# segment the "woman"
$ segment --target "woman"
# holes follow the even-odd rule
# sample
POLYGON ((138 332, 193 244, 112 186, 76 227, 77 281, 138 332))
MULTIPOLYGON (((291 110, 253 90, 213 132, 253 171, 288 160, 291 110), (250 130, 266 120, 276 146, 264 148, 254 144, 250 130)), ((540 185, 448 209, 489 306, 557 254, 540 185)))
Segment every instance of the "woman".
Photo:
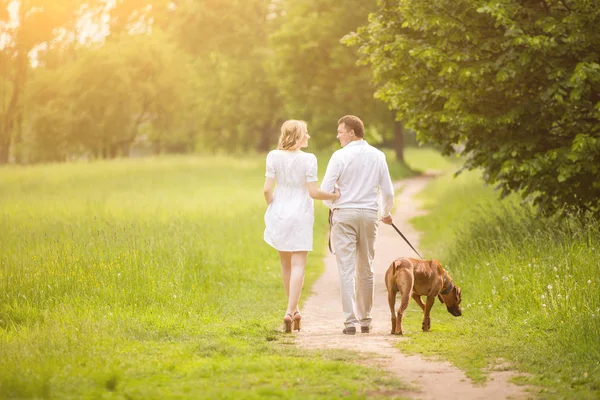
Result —
POLYGON ((285 332, 290 333, 294 324, 294 330, 300 330, 302 316, 297 308, 304 280, 304 272, 308 251, 312 251, 314 214, 313 199, 324 200, 337 200, 340 194, 337 188, 333 194, 319 190, 317 182, 317 158, 312 154, 300 150, 308 146, 309 135, 305 121, 289 120, 282 125, 277 150, 270 151, 266 159, 266 177, 264 187, 264 194, 268 207, 264 217, 266 226, 264 233, 264 240, 279 252, 283 281, 288 300, 287 308, 284 319, 285 332), (276 182, 276 193, 272 192, 276 182))

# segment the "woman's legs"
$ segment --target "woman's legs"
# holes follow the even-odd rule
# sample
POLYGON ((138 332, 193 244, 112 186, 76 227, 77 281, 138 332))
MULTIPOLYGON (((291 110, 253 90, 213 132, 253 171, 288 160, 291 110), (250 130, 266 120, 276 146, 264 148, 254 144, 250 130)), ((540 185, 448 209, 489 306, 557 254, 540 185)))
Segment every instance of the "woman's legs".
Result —
POLYGON ((300 252, 283 252, 279 252, 282 274, 282 278, 288 301, 286 313, 284 320, 285 332, 290 333, 292 328, 292 321, 296 330, 300 330, 300 323, 301 316, 298 309, 298 305, 304 281, 304 273, 308 252, 304 251, 300 252))
POLYGON ((291 253, 291 272, 289 278, 288 305, 286 313, 294 314, 298 309, 298 305, 304 281, 304 274, 307 257, 308 252, 304 251, 296 252, 291 253))
POLYGON ((292 252, 287 252, 279 251, 280 260, 282 277, 286 295, 289 301, 290 282, 291 268, 292 252))

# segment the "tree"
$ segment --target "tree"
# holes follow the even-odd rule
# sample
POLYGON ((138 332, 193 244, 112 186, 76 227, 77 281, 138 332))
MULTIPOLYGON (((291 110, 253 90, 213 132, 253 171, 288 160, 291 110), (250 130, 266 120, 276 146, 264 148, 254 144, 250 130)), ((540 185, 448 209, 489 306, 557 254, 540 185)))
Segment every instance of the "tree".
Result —
POLYGON ((487 182, 497 184, 503 195, 517 191, 538 205, 542 211, 554 212, 566 206, 600 213, 600 54, 600 10, 592 2, 584 0, 557 0, 527 1, 499 0, 489 4, 471 0, 435 0, 424 2, 416 0, 380 0, 378 10, 371 15, 369 23, 352 40, 359 45, 363 61, 371 65, 378 85, 377 96, 398 111, 398 116, 424 140, 441 145, 445 153, 453 153, 460 143, 468 157, 464 168, 483 168, 487 182))
POLYGON ((273 71, 286 108, 286 114, 294 118, 308 120, 310 131, 320 133, 312 137, 321 147, 335 143, 336 122, 342 115, 351 114, 359 116, 364 120, 372 140, 379 142, 393 131, 393 117, 384 104, 373 97, 375 88, 371 85, 371 73, 367 67, 356 65, 358 58, 357 50, 340 43, 343 37, 363 24, 367 22, 367 16, 376 6, 375 1, 356 0, 341 2, 333 0, 293 0, 282 3, 285 13, 280 17, 282 26, 272 35, 271 44, 274 52, 273 71))
POLYGON ((34 0, 22 1, 0 0, 0 69, 0 82, 1 86, 0 91, 0 145, 0 165, 8 162, 14 128, 22 122, 24 109, 23 101, 28 75, 31 69, 29 57, 32 50, 51 41, 64 32, 66 26, 72 27, 88 6, 97 7, 98 0, 65 0, 57 4, 54 0, 34 0))
POLYGON ((85 155, 102 158, 111 158, 128 154, 130 146, 137 137, 142 126, 157 153, 174 148, 192 148, 195 130, 189 129, 189 122, 193 118, 194 74, 190 67, 190 60, 159 31, 155 30, 151 35, 123 35, 102 46, 80 51, 77 60, 65 63, 60 68, 36 70, 28 92, 28 103, 31 107, 29 125, 36 151, 32 156, 33 161, 54 161, 65 160, 70 156, 85 155))
POLYGON ((267 44, 274 20, 270 17, 272 0, 204 0, 195 2, 181 2, 174 15, 171 35, 195 60, 195 69, 198 76, 198 88, 196 99, 198 103, 197 124, 200 130, 200 146, 207 149, 253 149, 266 150, 276 136, 277 125, 282 115, 282 106, 277 91, 266 67, 271 54, 267 44))

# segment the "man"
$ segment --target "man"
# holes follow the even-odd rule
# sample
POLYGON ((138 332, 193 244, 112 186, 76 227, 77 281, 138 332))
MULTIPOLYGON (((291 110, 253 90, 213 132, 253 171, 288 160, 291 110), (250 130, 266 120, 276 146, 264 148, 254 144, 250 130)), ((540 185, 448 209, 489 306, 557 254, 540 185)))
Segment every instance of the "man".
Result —
POLYGON ((374 247, 378 224, 378 211, 381 210, 382 222, 392 224, 391 210, 394 202, 394 191, 384 153, 369 145, 364 139, 364 124, 358 117, 349 115, 341 118, 338 122, 337 137, 342 147, 333 154, 329 162, 321 187, 325 192, 333 192, 336 183, 342 196, 334 202, 324 202, 332 211, 331 239, 335 250, 341 284, 342 303, 345 320, 343 334, 356 334, 356 324, 361 326, 361 332, 368 333, 371 328, 371 312, 374 295, 374 273, 373 269, 374 247), (381 209, 377 203, 381 194, 381 209))

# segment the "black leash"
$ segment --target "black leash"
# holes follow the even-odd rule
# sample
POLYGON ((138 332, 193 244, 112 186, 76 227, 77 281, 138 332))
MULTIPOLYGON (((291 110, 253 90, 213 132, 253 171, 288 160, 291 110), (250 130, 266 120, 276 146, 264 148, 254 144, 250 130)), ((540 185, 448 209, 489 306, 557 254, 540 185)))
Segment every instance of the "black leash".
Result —
POLYGON ((423 258, 407 239, 395 225, 396 224, 392 223, 392 226, 396 231, 405 241, 418 256, 422 259, 424 259, 423 258))
MULTIPOLYGON (((333 213, 331 209, 329 211, 329 227, 328 244, 329 250, 331 254, 335 254, 333 250, 332 251, 331 240, 332 221, 333 213)), ((419 254, 419 253, 402 233, 395 225, 393 222, 391 225, 396 231, 405 241, 418 256, 422 259, 424 258, 419 254)))
POLYGON ((331 209, 329 211, 329 218, 328 216, 329 222, 329 229, 328 242, 329 250, 331 254, 335 254, 332 249, 331 242, 331 237, 332 223, 332 219, 333 213, 331 209))

